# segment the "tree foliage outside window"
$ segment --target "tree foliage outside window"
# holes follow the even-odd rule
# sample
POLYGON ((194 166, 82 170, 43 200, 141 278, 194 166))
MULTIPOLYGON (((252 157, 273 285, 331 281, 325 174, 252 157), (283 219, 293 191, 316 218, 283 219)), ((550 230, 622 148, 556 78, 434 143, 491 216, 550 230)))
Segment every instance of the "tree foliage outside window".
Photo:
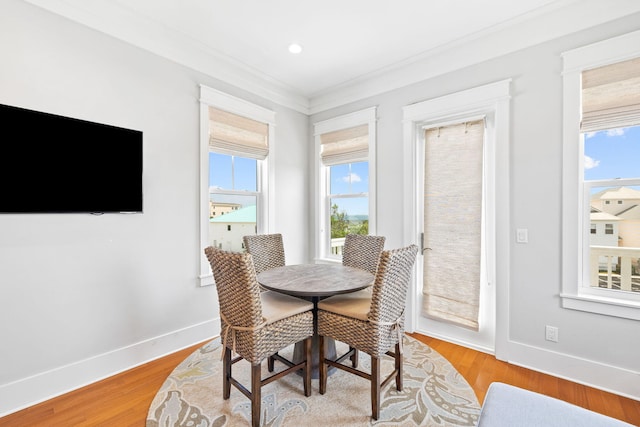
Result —
POLYGON ((349 219, 346 211, 340 210, 338 205, 334 203, 331 207, 331 239, 346 237, 347 234, 353 234, 368 235, 368 219, 358 220, 354 221, 349 219))

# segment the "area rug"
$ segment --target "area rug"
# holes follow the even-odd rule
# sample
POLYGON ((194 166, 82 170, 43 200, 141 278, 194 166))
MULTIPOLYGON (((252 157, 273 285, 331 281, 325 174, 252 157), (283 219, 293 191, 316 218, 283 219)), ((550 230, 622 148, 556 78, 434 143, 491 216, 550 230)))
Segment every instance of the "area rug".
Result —
MULTIPOLYGON (((380 419, 375 421, 371 418, 370 383, 364 379, 337 369, 328 379, 326 395, 319 395, 318 380, 312 380, 312 396, 304 397, 301 375, 291 374, 262 387, 262 426, 274 427, 299 426, 471 426, 476 424, 480 409, 476 396, 466 381, 446 359, 426 345, 413 338, 404 336, 404 390, 397 392, 393 381, 382 390, 380 419)), ((184 360, 169 376, 153 400, 147 415, 146 427, 202 427, 245 426, 249 424, 251 409, 249 400, 232 386, 230 399, 222 400, 222 366, 220 341, 216 339, 201 347, 184 360)), ((246 386, 250 386, 249 377, 250 365, 242 360, 233 366, 235 376, 246 386)), ((384 379, 393 369, 393 360, 385 356, 381 369, 384 379)), ((370 360, 367 354, 360 352, 359 369, 369 370, 370 360)), ((290 359, 293 346, 280 353, 290 359)), ((341 343, 336 343, 338 352, 345 350, 341 343)), ((267 375, 266 361, 263 365, 263 377, 267 375)), ((276 370, 284 367, 276 361, 276 370)))

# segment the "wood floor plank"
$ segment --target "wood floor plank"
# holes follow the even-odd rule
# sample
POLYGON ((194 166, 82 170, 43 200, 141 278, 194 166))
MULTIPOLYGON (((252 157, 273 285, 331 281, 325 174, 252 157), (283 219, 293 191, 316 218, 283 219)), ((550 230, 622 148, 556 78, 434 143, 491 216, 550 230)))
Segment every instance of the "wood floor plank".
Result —
MULTIPOLYGON (((204 342, 165 357, 23 410, 0 418, 0 427, 113 427, 144 427, 149 406, 156 393, 172 370, 204 342)), ((591 410, 640 426, 640 402, 613 394, 500 361, 491 355, 419 334, 410 334, 449 360, 470 385, 481 403, 491 382, 500 381, 568 401, 591 410)))

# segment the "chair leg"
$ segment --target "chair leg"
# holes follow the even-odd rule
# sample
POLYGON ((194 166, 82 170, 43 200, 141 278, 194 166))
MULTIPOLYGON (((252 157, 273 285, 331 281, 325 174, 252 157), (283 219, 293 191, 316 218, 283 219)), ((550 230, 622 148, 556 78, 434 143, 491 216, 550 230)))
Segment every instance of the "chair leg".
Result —
POLYGON ((403 391, 403 358, 400 352, 400 345, 398 342, 395 346, 395 358, 396 380, 396 387, 397 391, 403 391))
POLYGON ((261 409, 261 364, 259 363, 257 364, 252 364, 251 369, 251 409, 252 427, 260 427, 261 409))
POLYGON ((223 359, 223 399, 225 400, 229 399, 230 395, 231 384, 230 380, 231 376, 231 366, 232 368, 231 359, 231 351, 229 348, 225 347, 223 359))
POLYGON ((305 355, 305 359, 306 361, 303 369, 304 385, 304 393, 306 397, 311 396, 311 381, 312 359, 312 338, 311 337, 304 339, 305 355))
POLYGON ((274 370, 274 364, 275 358, 274 360, 273 356, 269 356, 267 362, 268 372, 273 372, 274 370))
POLYGON ((380 359, 377 357, 371 356, 371 396, 372 412, 372 416, 374 420, 378 420, 380 413, 380 359))
POLYGON ((359 367, 358 366, 359 353, 358 349, 357 349, 353 347, 349 347, 349 351, 351 351, 353 352, 350 358, 352 363, 352 367, 355 368, 359 367))
POLYGON ((320 394, 325 394, 326 390, 327 380, 327 366, 325 363, 325 354, 326 350, 325 339, 323 335, 319 335, 318 347, 319 355, 319 390, 320 394))

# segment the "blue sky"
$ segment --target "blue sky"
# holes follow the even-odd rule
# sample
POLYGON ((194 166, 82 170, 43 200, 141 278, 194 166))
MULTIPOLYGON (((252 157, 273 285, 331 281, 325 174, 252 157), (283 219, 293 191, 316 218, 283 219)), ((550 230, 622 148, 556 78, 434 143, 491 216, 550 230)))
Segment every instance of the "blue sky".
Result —
POLYGON ((640 126, 631 127, 590 133, 585 134, 584 145, 585 156, 584 173, 585 180, 591 180, 621 178, 635 178, 640 177, 640 126))
MULTIPOLYGON (((368 193, 369 181, 369 176, 368 161, 348 164, 331 166, 330 181, 330 193, 333 195, 363 193, 368 193)), ((368 215, 368 197, 360 197, 356 198, 346 198, 332 199, 332 204, 337 204, 340 212, 344 211, 349 215, 368 215)))

